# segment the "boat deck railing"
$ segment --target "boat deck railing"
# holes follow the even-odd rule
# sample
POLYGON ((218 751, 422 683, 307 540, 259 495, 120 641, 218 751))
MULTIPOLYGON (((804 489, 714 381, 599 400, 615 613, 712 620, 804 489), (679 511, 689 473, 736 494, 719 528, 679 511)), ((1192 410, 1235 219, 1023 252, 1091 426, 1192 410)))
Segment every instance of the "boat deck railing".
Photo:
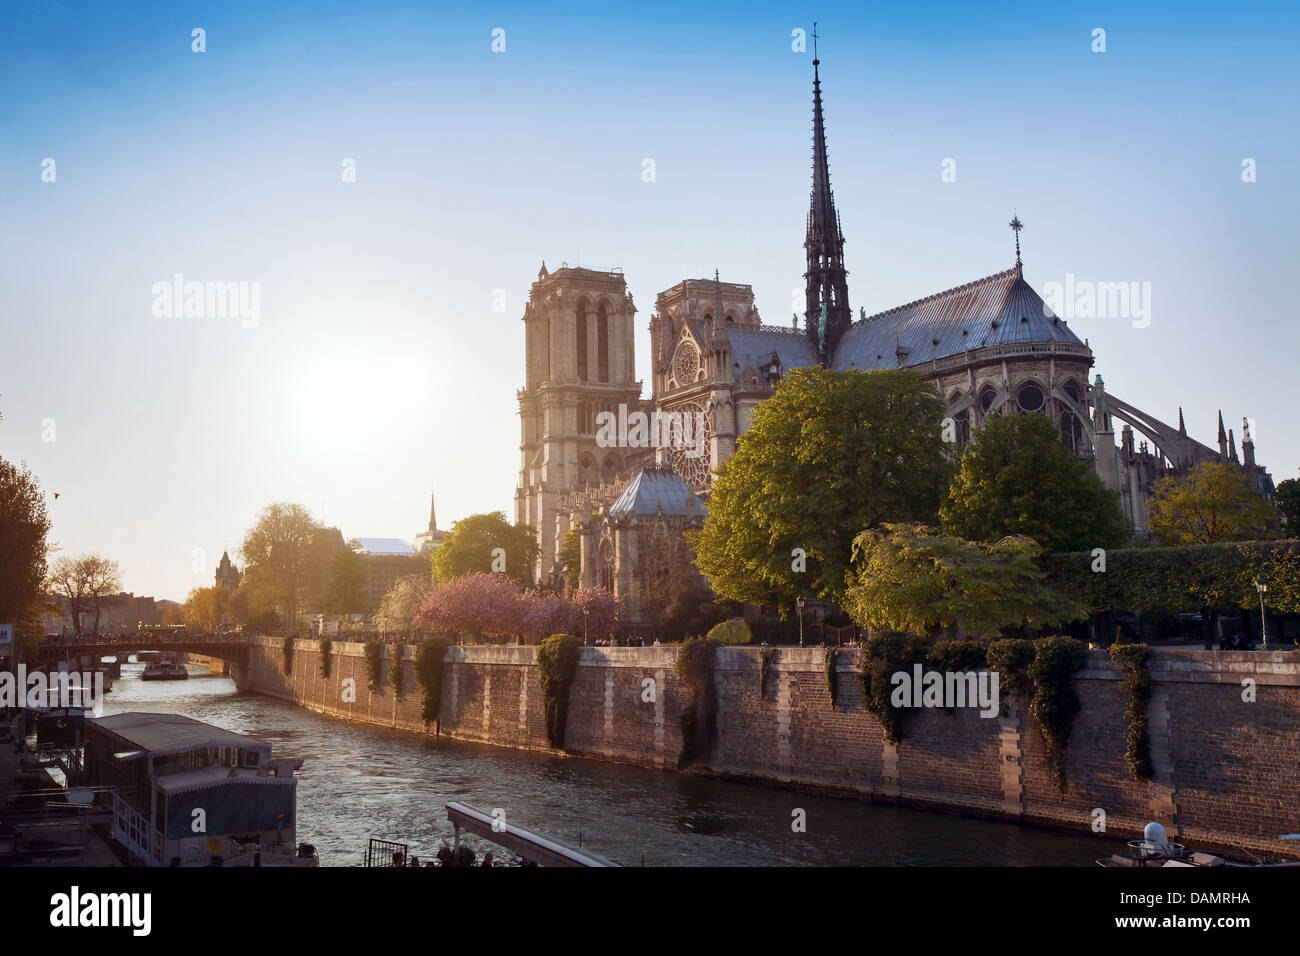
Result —
POLYGON ((459 802, 451 802, 446 805, 447 818, 455 828, 455 846, 458 851, 461 829, 501 846, 519 857, 545 867, 613 867, 617 864, 582 849, 507 823, 501 816, 491 814, 467 804, 459 802))

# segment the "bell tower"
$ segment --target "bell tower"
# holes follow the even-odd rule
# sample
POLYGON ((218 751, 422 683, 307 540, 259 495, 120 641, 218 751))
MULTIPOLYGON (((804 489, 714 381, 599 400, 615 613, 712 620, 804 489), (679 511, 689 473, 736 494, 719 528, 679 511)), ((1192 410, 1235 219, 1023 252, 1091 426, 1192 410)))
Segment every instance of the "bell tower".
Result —
POLYGON ((618 417, 622 405, 630 412, 640 409, 641 382, 635 380, 634 329, 635 308, 621 270, 598 271, 564 264, 552 273, 543 264, 532 287, 523 318, 526 331, 526 386, 517 393, 521 426, 521 468, 516 494, 516 522, 536 528, 540 551, 534 579, 551 583, 559 573, 557 558, 562 536, 555 525, 559 498, 587 486, 630 477, 628 449, 597 445, 597 417, 604 411, 618 417))

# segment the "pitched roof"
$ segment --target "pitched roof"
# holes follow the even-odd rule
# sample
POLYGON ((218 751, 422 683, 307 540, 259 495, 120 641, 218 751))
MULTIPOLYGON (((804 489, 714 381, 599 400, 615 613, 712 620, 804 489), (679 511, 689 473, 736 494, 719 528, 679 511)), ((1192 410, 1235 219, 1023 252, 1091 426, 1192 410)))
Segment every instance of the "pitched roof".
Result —
POLYGON ((270 744, 255 738, 229 731, 179 714, 167 713, 129 712, 95 719, 89 722, 92 726, 103 728, 142 752, 157 756, 210 748, 234 747, 271 752, 270 744))
POLYGON ((387 554, 404 555, 412 555, 416 554, 413 548, 405 542, 396 538, 352 538, 348 545, 352 550, 373 555, 387 554))
POLYGON ((756 328, 730 328, 726 330, 732 354, 732 360, 743 369, 748 358, 756 369, 775 351, 783 368, 805 367, 818 364, 816 349, 802 329, 797 330, 768 326, 760 326, 756 328))
POLYGON ((912 366, 981 348, 1003 345, 1056 342, 1078 345, 1084 344, 1049 308, 1014 268, 889 310, 854 323, 836 346, 831 365, 835 370, 891 369, 912 366))
POLYGON ((653 516, 661 509, 666 517, 702 517, 706 510, 699 499, 676 473, 667 468, 646 468, 637 473, 608 511, 611 516, 625 514, 639 516, 653 516))

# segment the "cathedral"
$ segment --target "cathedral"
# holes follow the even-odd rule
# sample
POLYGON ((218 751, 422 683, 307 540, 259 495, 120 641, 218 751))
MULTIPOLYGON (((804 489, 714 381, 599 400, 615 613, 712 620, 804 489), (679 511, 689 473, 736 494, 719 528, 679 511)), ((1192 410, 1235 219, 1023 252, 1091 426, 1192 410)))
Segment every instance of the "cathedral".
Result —
POLYGON ((563 266, 550 273, 543 264, 526 305, 526 383, 519 393, 522 463, 516 495, 516 520, 539 529, 538 581, 561 584, 565 541, 573 530, 580 540, 580 585, 609 587, 626 600, 632 625, 641 622, 640 581, 649 542, 703 521, 714 469, 733 453, 753 414, 788 369, 816 365, 835 370, 913 369, 936 386, 948 405, 947 433, 963 447, 989 416, 1024 413, 1050 416, 1075 454, 1093 465, 1106 486, 1119 493, 1123 512, 1137 536, 1146 536, 1145 504, 1154 481, 1208 461, 1233 462, 1253 476, 1261 495, 1272 497, 1272 479, 1255 460, 1253 439, 1243 419, 1241 460, 1234 435, 1219 416, 1217 449, 1189 437, 1180 408, 1176 428, 1122 401, 1090 374, 1095 362, 1090 348, 1023 278, 1018 217, 1009 223, 1017 238, 1013 267, 871 315, 852 316, 843 251, 845 241, 830 182, 818 59, 814 55, 812 191, 805 235, 805 297, 802 327, 763 324, 750 285, 705 278, 685 280, 658 294, 650 320, 652 397, 642 399, 642 383, 634 379, 633 322, 636 309, 621 272, 563 266), (665 441, 603 440, 600 421, 637 412, 689 416, 703 425, 691 446, 665 441))

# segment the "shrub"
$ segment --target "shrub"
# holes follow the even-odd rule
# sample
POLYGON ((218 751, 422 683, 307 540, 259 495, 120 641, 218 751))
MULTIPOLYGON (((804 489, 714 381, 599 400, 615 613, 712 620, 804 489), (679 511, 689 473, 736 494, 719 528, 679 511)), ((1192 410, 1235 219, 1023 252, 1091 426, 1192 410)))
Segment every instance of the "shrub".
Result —
POLYGON ((826 648, 824 656, 824 669, 832 710, 837 706, 838 684, 836 669, 840 648, 832 646, 826 648))
POLYGON ((327 680, 330 678, 332 661, 332 640, 326 636, 319 639, 320 667, 320 672, 322 677, 327 680))
POLYGON ((377 639, 367 640, 364 646, 364 651, 369 689, 372 694, 379 692, 380 681, 382 672, 382 661, 384 650, 384 643, 377 639))
POLYGON ((743 618, 735 617, 715 625, 708 633, 708 639, 724 645, 740 645, 749 644, 753 638, 750 628, 743 618))
POLYGON ((539 681, 544 701, 546 730, 551 747, 563 749, 570 690, 583 644, 583 639, 573 635, 557 634, 544 639, 540 644, 538 652, 539 681))
POLYGON ((450 642, 446 637, 436 636, 425 639, 418 648, 415 664, 418 682, 422 690, 423 700, 422 718, 425 725, 439 722, 442 679, 445 666, 445 655, 450 642))
POLYGON ((891 631, 871 638, 862 646, 861 663, 857 679, 862 694, 865 707, 881 725, 887 740, 895 744, 903 740, 901 712, 891 703, 892 675, 900 671, 909 671, 914 663, 925 663, 927 648, 926 642, 918 636, 896 631, 891 631))
POLYGON ((1125 696, 1125 726, 1126 760, 1133 778, 1139 780, 1150 780, 1154 772, 1151 760, 1147 710, 1154 686, 1148 667, 1149 649, 1146 644, 1113 644, 1110 649, 1111 659, 1120 666, 1123 677, 1120 687, 1125 696))
POLYGON ((1085 646, 1077 640, 1061 637, 1047 637, 1036 642, 1036 653, 1029 672, 1034 686, 1034 694, 1030 708, 1047 745, 1049 765, 1059 793, 1063 796, 1068 788, 1065 773, 1065 751, 1069 738, 1071 723, 1081 708, 1072 680, 1073 673, 1081 667, 1086 659, 1085 646))
POLYGON ((396 643, 391 646, 391 654, 389 674, 389 681, 394 690, 395 696, 401 698, 404 687, 404 667, 403 662, 404 644, 396 643))

